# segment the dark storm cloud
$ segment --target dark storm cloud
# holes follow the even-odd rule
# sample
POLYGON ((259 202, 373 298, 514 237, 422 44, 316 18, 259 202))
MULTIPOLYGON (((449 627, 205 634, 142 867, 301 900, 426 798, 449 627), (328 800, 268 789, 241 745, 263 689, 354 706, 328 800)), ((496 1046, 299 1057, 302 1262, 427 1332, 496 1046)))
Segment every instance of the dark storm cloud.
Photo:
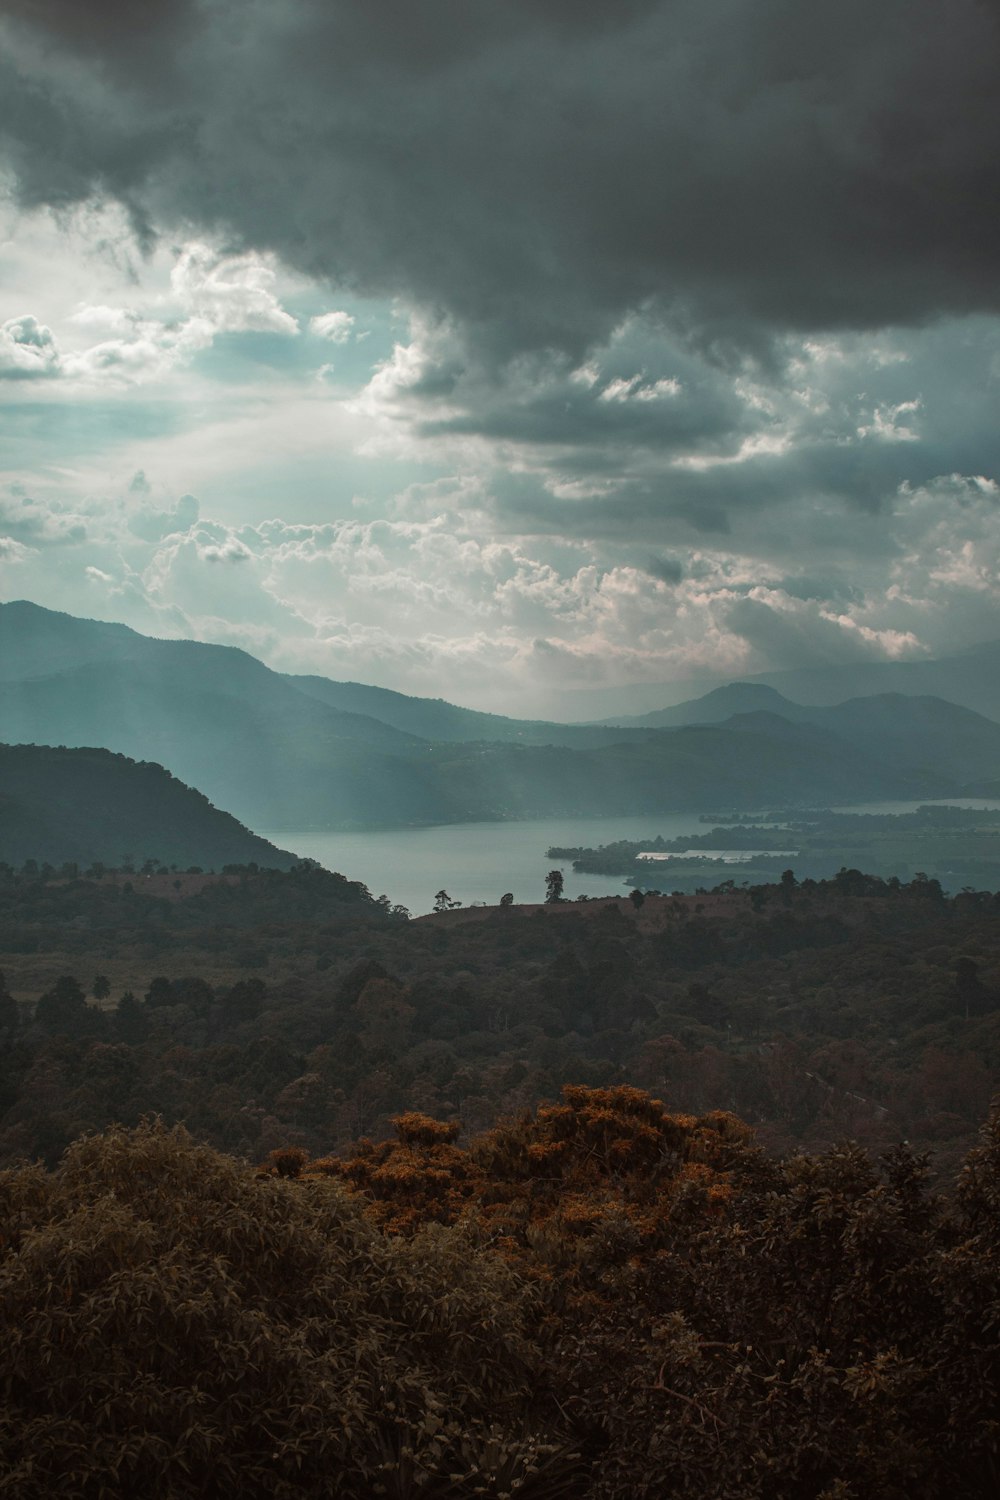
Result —
POLYGON ((791 576, 782 578, 780 584, 781 591, 792 598, 805 602, 815 601, 823 602, 856 603, 861 601, 862 597, 861 591, 847 579, 836 577, 791 576))
POLYGON ((764 454, 733 465, 724 464, 701 471, 676 469, 647 478, 621 475, 612 452, 602 451, 563 460, 562 474, 578 479, 584 488, 581 496, 497 485, 496 512, 509 530, 623 539, 637 533, 653 538, 671 538, 680 522, 686 539, 730 536, 745 547, 756 534, 762 543, 781 551, 781 512, 793 506, 805 517, 811 506, 823 503, 837 506, 842 515, 842 534, 836 541, 850 544, 853 518, 860 514, 875 517, 889 504, 903 475, 914 474, 913 487, 925 484, 942 471, 940 465, 917 447, 888 447, 874 453, 869 464, 848 447, 833 444, 802 449, 799 453, 764 454), (616 481, 610 493, 601 492, 600 481, 605 476, 616 481), (763 517, 776 516, 771 533, 761 530, 763 517))
POLYGON ((647 562, 645 571, 652 577, 671 586, 675 586, 683 581, 685 569, 682 562, 678 559, 670 557, 653 557, 647 562))
MULTIPOLYGON (((468 382, 461 385, 461 394, 468 407, 459 414, 420 422, 418 430, 424 436, 478 432, 484 436, 523 443, 569 443, 586 448, 599 448, 611 441, 639 444, 665 451, 675 451, 718 440, 730 443, 736 433, 754 430, 731 388, 705 377, 690 389, 675 395, 655 396, 651 383, 639 388, 649 393, 648 398, 604 398, 600 390, 582 391, 570 384, 549 390, 521 389, 511 373, 501 389, 478 390, 468 382)), ((426 383, 414 393, 421 396, 429 392, 426 383)), ((454 383, 447 395, 458 389, 454 383)))
POLYGON ((44 33, 74 44, 99 46, 113 54, 134 45, 137 38, 172 30, 188 21, 197 7, 193 0, 98 0, 8 0, 4 0, 3 11, 10 16, 27 21, 44 33))
POLYGON ((385 0, 369 5, 313 0, 135 5, 104 0, 4 0, 11 21, 0 81, 0 124, 25 199, 63 203, 97 192, 122 196, 139 222, 188 221, 278 253, 295 266, 374 294, 401 294, 464 329, 465 358, 492 364, 525 349, 555 347, 577 357, 634 307, 654 307, 719 358, 779 330, 866 327, 1000 307, 995 210, 1000 197, 1000 91, 996 90, 997 10, 969 0, 816 0, 807 7, 789 0, 664 0, 612 6, 565 0, 503 0, 477 7, 460 0, 385 0))
POLYGON ((525 467, 537 477, 534 489, 508 475, 494 483, 495 522, 504 529, 619 539, 645 534, 654 549, 679 535, 687 540, 729 534, 736 548, 787 559, 789 546, 812 548, 843 558, 854 548, 865 558, 893 556, 891 520, 901 489, 920 490, 944 475, 1000 475, 1000 436, 995 421, 999 365, 996 320, 981 318, 942 323, 931 329, 845 338, 809 353, 794 340, 775 378, 750 369, 736 381, 708 361, 676 360, 670 347, 618 355, 612 374, 651 365, 656 375, 670 371, 680 376, 677 394, 647 402, 635 399, 604 401, 606 374, 588 390, 568 379, 543 397, 544 422, 512 379, 490 404, 477 385, 467 413, 453 421, 470 431, 476 415, 482 431, 502 431, 532 442, 525 467))
POLYGON ((751 598, 742 598, 731 606, 726 616, 726 626, 778 667, 801 667, 819 664, 836 665, 879 658, 883 654, 877 641, 857 630, 845 630, 837 622, 822 614, 792 614, 751 598))
POLYGON ((525 533, 554 537, 575 535, 606 542, 628 542, 639 536, 657 542, 683 541, 687 546, 698 540, 727 537, 731 530, 729 512, 715 501, 712 487, 699 478, 694 482, 684 481, 675 485, 627 483, 611 494, 585 494, 568 498, 518 484, 498 486, 494 515, 498 531, 516 534, 525 533))

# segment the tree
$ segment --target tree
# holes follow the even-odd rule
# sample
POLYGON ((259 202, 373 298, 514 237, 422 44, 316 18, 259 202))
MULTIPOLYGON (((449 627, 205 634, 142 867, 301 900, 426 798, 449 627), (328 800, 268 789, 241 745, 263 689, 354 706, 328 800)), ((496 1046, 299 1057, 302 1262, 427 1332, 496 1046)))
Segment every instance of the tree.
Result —
POLYGON ((553 869, 546 875, 546 903, 551 904, 560 902, 563 898, 564 877, 561 870, 553 869))
POLYGON ((119 1040, 130 1046, 137 1046, 146 1040, 148 1033, 148 1021, 145 1007, 129 988, 121 997, 114 1018, 115 1033, 119 1040))
POLYGON ((450 908, 453 904, 450 897, 445 889, 441 889, 435 896, 434 900, 435 902, 434 908, 435 912, 442 912, 450 908))
POLYGON ((410 1242, 387 1242, 336 1182, 298 1179, 299 1153, 281 1153, 271 1173, 254 1178, 247 1168, 155 1123, 77 1141, 55 1173, 24 1165, 5 1185, 4 1337, 0 1342, 0 1445, 5 1490, 13 1496, 134 1495, 192 1500, 223 1491, 250 1500, 291 1500, 300 1495, 346 1500, 365 1495, 579 1495, 582 1466, 577 1449, 566 1446, 565 1418, 545 1396, 546 1358, 529 1343, 535 1309, 533 1291, 501 1258, 476 1245, 464 1228, 440 1229, 410 1242))
POLYGON ((514 898, 512 892, 507 892, 501 896, 499 904, 501 908, 510 908, 513 904, 514 898))
POLYGON ((645 901, 645 896, 643 892, 637 888, 633 888, 630 893, 629 898, 635 909, 637 911, 642 907, 645 901))
POLYGON ((8 991, 4 975, 0 971, 0 1034, 6 1031, 12 1032, 19 1026, 19 1010, 17 1004, 12 995, 8 991))
POLYGON ((97 974, 94 978, 91 987, 91 993, 94 998, 99 1001, 107 998, 110 993, 111 987, 109 979, 104 974, 97 974))
POLYGON ((53 987, 39 998, 35 1010, 35 1019, 38 1024, 53 1033, 63 1032, 75 1036, 79 1035, 91 1017, 83 990, 75 978, 69 975, 58 978, 53 987))
POLYGON ((151 980, 149 988, 144 997, 146 1004, 151 1007, 170 1006, 177 1003, 172 984, 170 980, 164 976, 156 976, 151 980))
POLYGON ((254 977, 239 981, 226 992, 218 997, 222 1021, 225 1026, 242 1024, 254 1020, 257 1016, 267 995, 267 986, 258 978, 254 977))
POLYGON ((410 1028, 416 1014, 415 1010, 408 1002, 406 989, 393 980, 374 978, 367 983, 355 1003, 353 1011, 358 1021, 358 1032, 366 1047, 376 1050, 386 1050, 394 1055, 402 1050, 408 1041, 410 1028))

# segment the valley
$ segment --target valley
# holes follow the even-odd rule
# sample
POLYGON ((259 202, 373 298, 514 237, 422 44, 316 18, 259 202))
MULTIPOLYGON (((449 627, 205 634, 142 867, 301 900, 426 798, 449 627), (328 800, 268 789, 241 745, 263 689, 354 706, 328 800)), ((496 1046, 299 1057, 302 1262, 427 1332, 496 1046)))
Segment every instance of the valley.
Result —
MULTIPOLYGON (((879 1255, 941 1281, 956 1234, 986 1268, 972 1183, 991 1182, 1000 1060, 1000 800, 1000 724, 944 698, 886 693, 810 707, 758 684, 735 683, 631 725, 524 722, 351 683, 281 676, 240 650, 152 638, 22 605, 0 607, 0 825, 0 1165, 18 1226, 0 1258, 34 1306, 48 1297, 30 1263, 34 1244, 65 1269, 60 1338, 77 1338, 77 1267, 87 1264, 87 1308, 118 1317, 120 1284, 145 1288, 155 1256, 158 1306, 187 1330, 192 1307, 177 1267, 225 1266, 227 1305, 276 1319, 265 1370, 285 1369, 292 1336, 309 1379, 324 1380, 263 1255, 281 1206, 275 1263, 327 1265, 336 1298, 309 1297, 328 1337, 351 1284, 365 1328, 388 1277, 408 1287, 386 1349, 423 1336, 425 1290, 457 1339, 468 1339, 520 1309, 515 1343, 537 1427, 539 1381, 559 1395, 535 1437, 512 1415, 502 1462, 518 1494, 578 1494, 584 1470, 627 1497, 647 1458, 647 1400, 675 1358, 667 1399, 702 1408, 742 1402, 731 1453, 750 1485, 796 1442, 810 1451, 840 1409, 836 1401, 760 1459, 760 1415, 779 1389, 794 1408, 802 1366, 822 1339, 825 1389, 847 1390, 876 1285, 884 1339, 903 1337, 928 1389, 940 1341, 962 1322, 963 1355, 978 1369, 980 1312, 963 1269, 952 1304, 924 1297, 920 1316, 886 1303, 883 1273, 851 1259, 879 1210, 879 1255), (634 1423, 625 1491, 587 1447, 634 1423), (692 1359, 689 1327, 711 1349, 728 1349, 725 1384, 680 1375, 692 1359), (818 1276, 847 1331, 835 1351, 833 1323, 809 1288, 818 1276), (770 1297, 785 1245, 801 1244, 786 1269, 796 1290, 770 1297), (790 1307, 800 1328, 796 1371, 783 1375, 790 1307), (717 1334, 733 1332, 762 1351, 760 1369, 717 1334), (366 1264, 345 1281, 342 1248, 366 1264), (129 1204, 153 1162, 158 1183, 129 1204), (80 1211, 93 1227, 80 1251, 80 1211)), ((498 1423, 470 1427, 451 1342, 419 1420, 432 1435, 425 1463, 476 1479, 497 1473, 498 1423), (442 1402, 463 1414, 445 1442, 442 1402)), ((339 1483, 395 1482, 409 1461, 387 1435, 380 1399, 335 1463, 339 1483)), ((28 1319, 17 1357, 46 1371, 22 1401, 27 1413, 62 1390, 50 1348, 28 1319)), ((680 1423, 657 1418, 657 1442, 715 1494, 719 1465, 701 1464, 680 1423)), ((192 1378, 230 1399, 217 1352, 237 1335, 205 1299, 214 1323, 207 1359, 194 1358, 192 1378)), ((894 1470, 843 1440, 837 1466, 871 1493, 894 1470)), ((109 1347, 128 1348, 128 1370, 159 1364, 132 1336, 99 1337, 89 1387, 99 1393, 109 1347)), ((257 1438, 228 1421, 218 1459, 254 1471, 257 1438)), ((973 1435, 947 1463, 971 1475, 968 1494, 988 1493, 973 1435)), ((19 1419, 6 1438, 0 1413, 0 1452, 33 1466, 19 1419)), ((909 1404, 896 1399, 878 1418, 906 1435, 909 1404)), ((80 1472, 102 1471, 89 1431, 77 1451, 80 1472)), ((850 1433, 869 1411, 867 1394, 850 1406, 850 1433)), ((199 1464, 185 1437, 178 1462, 189 1476, 199 1464)), ((953 1360, 936 1400, 949 1411, 953 1360)))
POLYGON ((829 806, 894 798, 925 800, 989 794, 1000 766, 1000 724, 943 699, 887 694, 816 710, 768 695, 767 708, 748 711, 746 686, 734 685, 688 706, 673 727, 577 725, 511 720, 353 684, 284 677, 236 648, 144 637, 124 627, 79 620, 26 603, 0 604, 0 740, 15 744, 105 748, 138 761, 155 761, 251 828, 354 830, 555 817, 622 817, 733 808, 829 806))

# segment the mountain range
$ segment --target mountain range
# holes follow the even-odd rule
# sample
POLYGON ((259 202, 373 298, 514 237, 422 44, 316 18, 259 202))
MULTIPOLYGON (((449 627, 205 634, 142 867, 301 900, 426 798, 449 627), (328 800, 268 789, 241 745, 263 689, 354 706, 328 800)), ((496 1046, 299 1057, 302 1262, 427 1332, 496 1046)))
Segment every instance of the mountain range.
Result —
MULTIPOLYGON (((830 706, 852 698, 890 693, 940 697, 996 720, 1000 720, 1000 640, 980 643, 939 658, 912 660, 882 660, 779 669, 743 678, 747 686, 768 686, 804 705, 830 706)), ((550 699, 558 717, 578 721, 623 722, 656 707, 702 697, 725 684, 718 678, 699 677, 683 682, 637 684, 553 691, 550 699)))
POLYGON ((579 726, 513 719, 370 686, 276 673, 239 648, 145 637, 122 625, 85 621, 22 601, 0 605, 0 739, 13 743, 104 747, 141 761, 156 761, 252 827, 294 830, 352 828, 565 815, 588 817, 701 808, 742 808, 952 796, 1000 776, 1000 724, 939 697, 881 694, 817 708, 800 704, 761 684, 732 684, 686 704, 627 721, 579 726))
POLYGON ((805 724, 835 736, 866 755, 946 777, 975 781, 997 776, 1000 769, 997 758, 997 724, 982 715, 935 696, 882 693, 829 706, 800 705, 768 685, 751 682, 737 682, 713 690, 702 697, 647 714, 609 721, 622 728, 673 729, 701 724, 725 724, 732 729, 748 730, 773 728, 777 717, 789 724, 805 724))

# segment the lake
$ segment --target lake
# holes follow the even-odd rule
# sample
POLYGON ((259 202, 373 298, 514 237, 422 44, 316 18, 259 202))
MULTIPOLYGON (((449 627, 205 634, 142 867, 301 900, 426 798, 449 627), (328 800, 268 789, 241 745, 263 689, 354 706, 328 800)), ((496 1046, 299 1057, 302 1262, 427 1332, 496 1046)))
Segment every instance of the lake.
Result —
MULTIPOLYGON (((627 893, 624 882, 613 877, 573 873, 571 862, 547 861, 544 851, 551 846, 596 846, 622 840, 670 839, 707 831, 697 812, 593 819, 559 818, 513 822, 482 822, 363 832, 323 832, 276 829, 256 830, 274 843, 366 885, 374 895, 387 894, 392 902, 406 906, 415 917, 432 910, 437 891, 442 889, 465 906, 478 901, 493 905, 509 890, 519 904, 544 901, 546 874, 554 866, 564 871, 566 898, 627 893)), ((857 812, 910 812, 926 802, 886 802, 837 810, 857 812)), ((1000 803, 984 799, 953 799, 942 805, 998 808, 1000 803)))
POLYGON ((436 893, 442 888, 466 906, 478 900, 494 906, 507 891, 520 903, 543 902, 547 870, 558 867, 565 873, 565 897, 626 893, 624 882, 613 877, 574 874, 571 863, 546 860, 544 851, 551 846, 594 846, 622 839, 671 838, 705 831, 696 813, 595 819, 561 818, 512 822, 481 822, 365 832, 304 832, 266 829, 262 835, 280 846, 366 884, 375 896, 384 893, 416 916, 432 910, 436 893))

